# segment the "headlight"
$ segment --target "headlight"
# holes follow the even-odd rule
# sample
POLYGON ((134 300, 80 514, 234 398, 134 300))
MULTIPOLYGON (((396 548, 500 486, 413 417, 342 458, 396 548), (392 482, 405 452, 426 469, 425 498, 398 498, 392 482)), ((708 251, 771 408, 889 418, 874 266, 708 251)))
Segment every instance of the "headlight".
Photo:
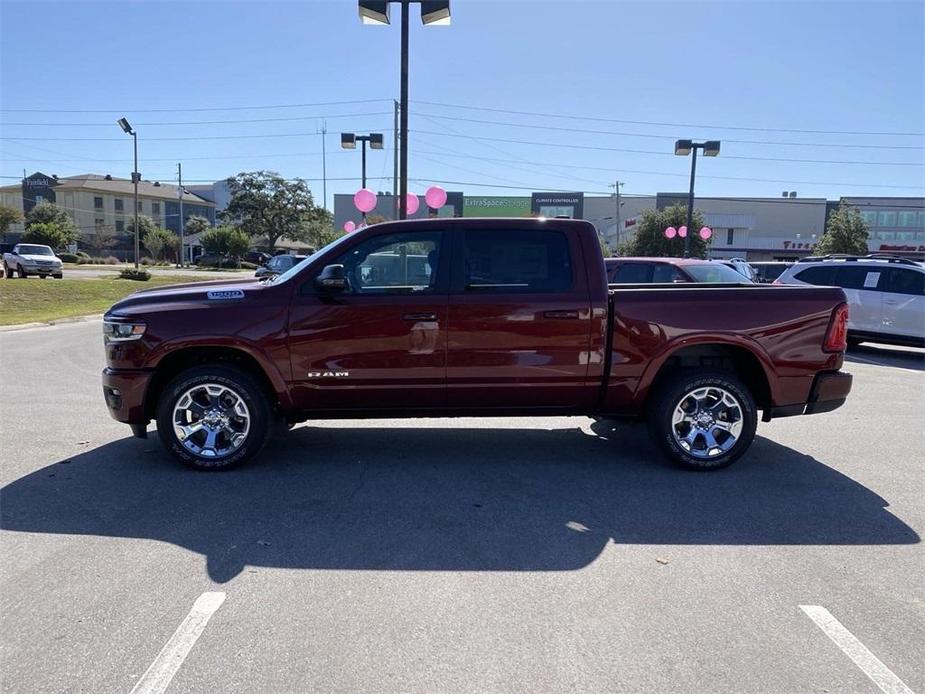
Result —
POLYGON ((140 339, 144 335, 146 328, 146 324, 139 322, 118 322, 103 320, 103 330, 104 340, 111 342, 117 342, 132 341, 140 339))

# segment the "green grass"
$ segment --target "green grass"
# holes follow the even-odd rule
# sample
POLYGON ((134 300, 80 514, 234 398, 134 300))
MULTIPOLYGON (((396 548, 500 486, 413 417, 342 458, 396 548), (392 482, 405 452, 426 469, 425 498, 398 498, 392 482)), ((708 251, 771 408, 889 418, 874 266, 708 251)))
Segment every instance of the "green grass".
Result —
POLYGON ((12 325, 35 322, 45 322, 63 318, 104 312, 114 303, 135 291, 155 286, 200 281, 204 278, 179 275, 167 277, 156 276, 145 282, 114 278, 82 279, 5 279, 0 280, 0 325, 12 325))

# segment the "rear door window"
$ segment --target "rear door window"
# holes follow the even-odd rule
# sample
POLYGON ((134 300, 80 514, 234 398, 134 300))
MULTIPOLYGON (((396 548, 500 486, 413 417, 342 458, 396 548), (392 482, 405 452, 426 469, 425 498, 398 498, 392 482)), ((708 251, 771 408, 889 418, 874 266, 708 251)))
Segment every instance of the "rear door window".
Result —
POLYGON ((653 270, 652 279, 652 283, 672 283, 676 281, 685 281, 686 279, 674 266, 666 263, 656 263, 653 270))
POLYGON ((925 295, 925 273, 909 269, 893 268, 889 268, 885 270, 887 278, 885 291, 892 293, 920 296, 925 295))
POLYGON ((807 268, 798 272, 794 275, 795 279, 811 284, 827 286, 835 286, 835 277, 837 268, 833 265, 822 265, 807 268))
POLYGON ((628 284, 649 283, 652 281, 653 267, 653 263, 624 263, 619 266, 616 272, 613 282, 619 284, 628 284))
POLYGON ((558 231, 510 230, 467 230, 463 235, 462 290, 466 292, 521 293, 557 293, 569 291, 573 285, 573 267, 566 235, 558 231))
POLYGON ((846 266, 838 267, 835 277, 834 285, 847 289, 865 290, 870 291, 883 290, 883 280, 884 274, 880 268, 875 268, 860 266, 846 266))

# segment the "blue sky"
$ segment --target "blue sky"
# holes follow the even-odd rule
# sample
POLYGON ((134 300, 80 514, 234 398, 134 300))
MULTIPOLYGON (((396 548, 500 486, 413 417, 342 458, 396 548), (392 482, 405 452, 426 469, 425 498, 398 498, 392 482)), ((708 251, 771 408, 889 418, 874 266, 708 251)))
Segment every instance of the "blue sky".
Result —
MULTIPOLYGON (((626 195, 686 190, 690 160, 672 156, 673 140, 682 137, 722 139, 722 155, 698 162, 698 195, 779 196, 782 190, 796 190, 801 197, 852 195, 922 195, 925 187, 925 3, 755 2, 707 3, 453 0, 453 26, 423 28, 414 8, 411 27, 410 188, 421 193, 433 181, 468 194, 516 194, 559 189, 605 192, 612 181, 623 180, 626 195)), ((66 175, 90 171, 128 177, 132 143, 113 122, 125 114, 139 131, 142 175, 151 180, 172 180, 181 160, 186 180, 211 181, 244 170, 273 169, 288 177, 308 177, 318 199, 322 193, 321 125, 327 121, 327 195, 359 188, 360 153, 339 150, 339 131, 384 131, 388 151, 369 153, 370 188, 391 189, 392 99, 399 95, 397 6, 391 28, 361 26, 354 2, 13 2, 1 1, 0 181, 13 182, 24 170, 66 175)))

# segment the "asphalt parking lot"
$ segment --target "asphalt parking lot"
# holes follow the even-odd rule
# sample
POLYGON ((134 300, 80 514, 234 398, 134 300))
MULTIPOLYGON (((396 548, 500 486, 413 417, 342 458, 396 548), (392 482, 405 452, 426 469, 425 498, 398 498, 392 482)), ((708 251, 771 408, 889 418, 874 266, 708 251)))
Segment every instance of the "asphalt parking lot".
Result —
POLYGON ((638 424, 610 424, 581 418, 354 421, 303 425, 269 447, 257 463, 225 475, 184 470, 162 453, 155 439, 137 440, 108 416, 101 395, 102 345, 98 323, 76 323, 0 334, 2 397, 0 660, 3 692, 207 692, 511 692, 832 692, 925 691, 924 441, 925 359, 922 351, 863 346, 848 357, 856 388, 846 406, 835 413, 763 423, 750 454, 730 469, 710 474, 687 473, 662 462, 638 424))

